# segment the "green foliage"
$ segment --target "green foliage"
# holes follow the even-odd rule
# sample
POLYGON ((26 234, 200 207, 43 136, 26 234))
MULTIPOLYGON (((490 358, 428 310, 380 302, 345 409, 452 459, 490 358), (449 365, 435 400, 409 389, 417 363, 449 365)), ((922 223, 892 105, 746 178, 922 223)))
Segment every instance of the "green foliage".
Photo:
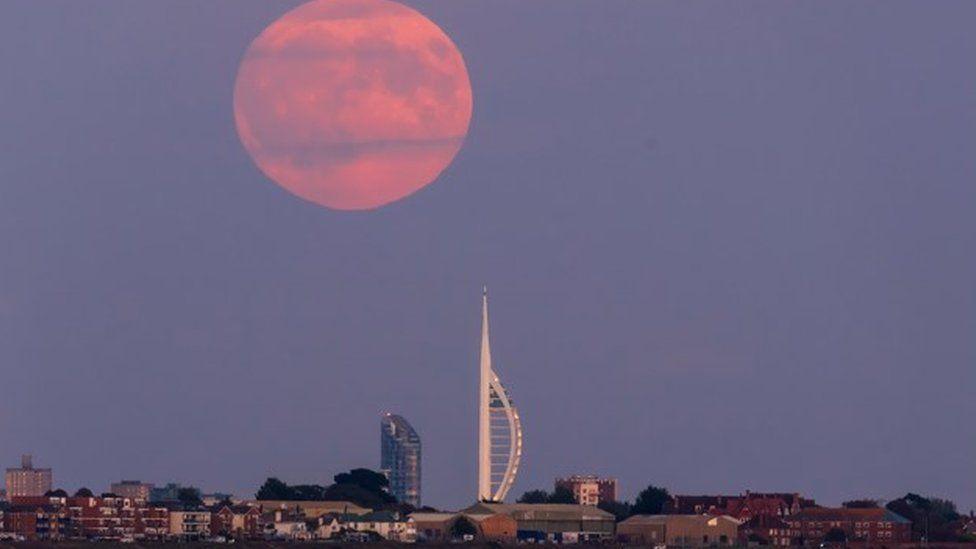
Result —
POLYGON ((887 509, 912 521, 913 539, 940 542, 953 542, 957 540, 957 535, 952 524, 960 518, 954 503, 948 500, 937 498, 928 498, 912 493, 908 493, 903 497, 892 501, 885 505, 887 509))
POLYGON ((292 489, 285 483, 274 477, 267 479, 256 494, 256 500, 291 500, 293 495, 292 489))
POLYGON ((335 483, 327 487, 316 485, 289 485, 276 478, 268 478, 258 491, 255 497, 259 500, 316 501, 348 501, 356 505, 371 509, 384 509, 397 508, 397 499, 387 491, 388 479, 380 473, 362 468, 335 475, 335 483))
POLYGON ((338 485, 345 484, 350 484, 359 486, 371 492, 381 492, 388 488, 389 484, 388 478, 381 473, 363 468, 356 468, 347 473, 341 473, 334 476, 334 483, 338 485))
POLYGON ((203 503, 200 496, 200 492, 198 489, 190 487, 179 488, 177 496, 178 501, 184 506, 195 507, 202 505, 203 503))
POLYGON ((938 515, 948 522, 953 522, 958 520, 962 517, 958 512, 955 503, 949 500, 937 498, 930 498, 930 511, 938 515))
POLYGON ((549 496, 548 503, 569 504, 573 504, 578 503, 572 491, 563 486, 558 486, 549 496))
POLYGON ((599 503, 598 508, 614 515, 616 521, 619 522, 631 516, 631 505, 629 502, 609 501, 604 501, 599 503))
POLYGON ((45 493, 44 496, 50 498, 65 498, 69 496, 66 491, 62 489, 57 489, 55 490, 51 490, 45 493))
POLYGON ((527 491, 517 499, 517 503, 538 504, 548 503, 553 504, 573 504, 577 503, 571 490, 565 487, 561 486, 555 489, 552 493, 540 489, 527 491))
POLYGON ((295 501, 320 501, 326 499, 324 496, 326 489, 319 485, 296 485, 290 487, 291 499, 295 501))
POLYGON ((74 495, 74 497, 81 498, 90 498, 94 497, 93 492, 89 489, 85 487, 81 487, 74 495))
POLYGON ((631 514, 636 515, 654 515, 661 514, 665 506, 671 499, 670 495, 666 489, 650 485, 639 494, 634 503, 631 510, 631 514))
POLYGON ((537 489, 525 492, 517 499, 517 503, 534 504, 548 503, 549 494, 545 490, 537 489))

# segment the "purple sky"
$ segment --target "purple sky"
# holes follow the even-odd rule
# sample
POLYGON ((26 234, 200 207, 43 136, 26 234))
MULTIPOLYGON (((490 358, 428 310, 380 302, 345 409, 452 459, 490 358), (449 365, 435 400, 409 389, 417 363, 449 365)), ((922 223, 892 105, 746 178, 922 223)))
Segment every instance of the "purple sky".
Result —
POLYGON ((238 60, 253 37, 297 1, 4 0, 0 11, 0 465, 13 466, 28 451, 68 489, 131 477, 157 482, 175 480, 248 495, 272 473, 292 482, 326 482, 342 468, 379 464, 379 413, 389 410, 407 416, 424 439, 425 502, 450 508, 471 502, 475 491, 476 391, 480 286, 490 284, 495 365, 520 407, 526 433, 524 463, 514 494, 574 472, 617 476, 628 499, 650 481, 682 493, 797 490, 829 504, 854 496, 894 498, 908 491, 953 498, 966 510, 976 506, 976 95, 976 1, 755 2, 504 0, 410 2, 448 32, 465 55, 474 88, 474 115, 467 143, 441 180, 401 202, 373 212, 338 213, 301 201, 262 177, 235 134, 230 101, 238 60))

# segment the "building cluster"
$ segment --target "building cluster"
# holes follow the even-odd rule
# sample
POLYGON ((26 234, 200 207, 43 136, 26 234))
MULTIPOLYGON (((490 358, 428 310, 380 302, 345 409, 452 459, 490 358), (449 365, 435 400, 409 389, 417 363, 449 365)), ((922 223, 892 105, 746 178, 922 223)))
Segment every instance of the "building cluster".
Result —
MULTIPOLYGON (((187 489, 174 483, 159 487, 130 479, 111 484, 111 491, 97 496, 84 489, 71 496, 60 490, 51 490, 52 470, 35 468, 27 455, 19 468, 6 471, 6 501, 0 503, 0 539, 39 541, 68 540, 171 540, 184 541, 220 539, 309 541, 316 540, 422 542, 480 541, 502 543, 575 543, 616 541, 631 545, 690 547, 746 545, 791 546, 817 546, 837 539, 874 546, 906 544, 912 542, 912 523, 886 508, 824 508, 796 493, 747 493, 735 495, 670 496, 658 514, 637 514, 619 521, 614 515, 598 507, 602 503, 617 501, 617 480, 586 475, 555 479, 555 486, 571 492, 578 503, 507 503, 483 501, 453 513, 424 509, 411 513, 387 509, 369 509, 346 501, 293 501, 237 500, 221 494, 186 496, 187 489)), ((385 463, 392 469, 402 469, 391 489, 419 499, 419 486, 413 486, 414 453, 419 459, 419 439, 408 424, 388 415, 383 423, 385 463)))
POLYGON ((748 492, 740 495, 691 496, 677 495, 671 497, 660 515, 636 515, 617 524, 617 538, 627 542, 674 546, 742 545, 798 546, 820 545, 835 540, 873 544, 896 544, 912 542, 912 526, 910 521, 884 508, 826 508, 817 506, 815 501, 791 493, 763 493, 748 492))

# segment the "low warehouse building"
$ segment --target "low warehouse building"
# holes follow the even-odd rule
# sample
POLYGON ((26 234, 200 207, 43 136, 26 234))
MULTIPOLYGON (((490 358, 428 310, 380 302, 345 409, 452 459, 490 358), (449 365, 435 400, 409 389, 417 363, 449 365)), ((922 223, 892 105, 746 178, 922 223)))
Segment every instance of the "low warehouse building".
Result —
POLYGON ((737 542, 739 523, 736 519, 726 516, 690 515, 636 515, 621 522, 617 527, 617 538, 626 543, 657 545, 663 544, 672 547, 694 547, 731 546, 737 542))
POLYGON ((469 530, 474 539, 481 541, 493 541, 501 543, 512 543, 516 540, 517 524, 515 520, 508 515, 500 514, 433 513, 420 512, 410 515, 410 519, 415 527, 417 539, 421 541, 450 541, 462 536, 455 535, 469 530), (459 521, 463 521, 464 525, 458 525, 459 521))
POLYGON ((550 541, 568 543, 612 539, 615 531, 615 516, 592 506, 569 504, 526 504, 478 503, 464 510, 467 515, 506 515, 514 519, 517 525, 517 536, 519 540, 550 541))

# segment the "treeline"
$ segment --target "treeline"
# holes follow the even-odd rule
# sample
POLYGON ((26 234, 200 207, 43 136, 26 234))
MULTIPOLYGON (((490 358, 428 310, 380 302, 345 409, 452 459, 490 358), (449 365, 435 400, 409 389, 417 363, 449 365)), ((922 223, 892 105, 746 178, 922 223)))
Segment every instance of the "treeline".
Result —
MULTIPOLYGON (((634 515, 652 515, 661 514, 671 497, 667 489, 651 485, 640 492, 640 493, 633 503, 626 501, 612 501, 600 502, 599 508, 614 515, 618 522, 634 515)), ((544 490, 531 490, 526 492, 518 498, 517 503, 565 503, 572 504, 577 503, 572 491, 560 485, 552 493, 544 490)))
POLYGON ((888 502, 885 507, 889 510, 912 521, 913 539, 938 542, 976 541, 976 537, 971 534, 959 535, 959 521, 963 518, 957 510, 955 503, 950 500, 932 497, 927 498, 913 493, 908 493, 904 497, 888 502))
POLYGON ((298 485, 289 485, 276 478, 268 478, 255 495, 257 500, 316 501, 348 501, 362 507, 372 509, 392 509, 402 507, 394 496, 387 491, 389 481, 385 475, 365 468, 358 468, 346 473, 340 473, 333 477, 334 483, 328 486, 310 484, 298 485))

